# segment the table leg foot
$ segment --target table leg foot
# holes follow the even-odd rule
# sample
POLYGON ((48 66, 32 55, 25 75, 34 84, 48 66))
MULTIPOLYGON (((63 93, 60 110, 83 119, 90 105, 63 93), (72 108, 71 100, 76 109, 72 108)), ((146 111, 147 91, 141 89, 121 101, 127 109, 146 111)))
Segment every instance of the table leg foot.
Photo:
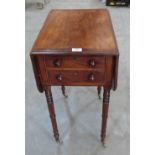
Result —
POLYGON ((101 94, 100 96, 101 90, 101 86, 99 86, 97 87, 98 95, 99 99, 101 99, 101 94))
POLYGON ((109 88, 105 88, 104 90, 103 97, 103 101, 102 112, 102 116, 101 131, 101 141, 104 145, 105 143, 106 132, 107 122, 108 113, 109 105, 110 91, 110 89, 109 88))
POLYGON ((45 93, 48 106, 49 114, 50 114, 51 124, 52 122, 54 136, 56 141, 59 141, 59 134, 57 125, 55 111, 54 104, 52 96, 51 87, 46 87, 45 89, 45 93))
POLYGON ((62 93, 66 99, 68 96, 66 94, 65 90, 65 86, 61 86, 62 92, 62 93))
POLYGON ((101 142, 104 148, 106 148, 105 138, 100 140, 102 141, 101 142))
POLYGON ((57 143, 58 142, 60 141, 59 136, 59 134, 55 134, 57 135, 54 135, 54 137, 57 143))

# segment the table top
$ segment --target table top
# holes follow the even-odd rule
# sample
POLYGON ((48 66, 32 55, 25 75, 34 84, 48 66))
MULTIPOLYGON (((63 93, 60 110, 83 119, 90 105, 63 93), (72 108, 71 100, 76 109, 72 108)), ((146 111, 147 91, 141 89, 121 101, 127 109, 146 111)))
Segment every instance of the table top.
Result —
POLYGON ((118 50, 116 41, 113 29, 112 24, 108 10, 104 9, 85 9, 81 10, 53 10, 49 13, 47 18, 35 42, 31 52, 34 54, 47 54, 51 53, 56 54, 63 54, 61 53, 68 54, 74 53, 89 54, 101 54, 114 55, 118 55, 118 50))

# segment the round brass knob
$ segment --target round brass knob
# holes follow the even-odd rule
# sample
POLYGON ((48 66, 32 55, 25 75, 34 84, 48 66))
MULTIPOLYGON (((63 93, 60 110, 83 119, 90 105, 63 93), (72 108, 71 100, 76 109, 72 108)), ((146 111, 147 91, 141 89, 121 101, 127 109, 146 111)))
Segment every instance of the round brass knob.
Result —
POLYGON ((96 80, 95 79, 95 78, 94 74, 90 74, 89 76, 89 80, 92 81, 96 80))
POLYGON ((57 75, 56 79, 59 81, 62 81, 62 75, 57 75))
POLYGON ((61 63, 59 59, 57 59, 54 61, 54 65, 57 67, 60 67, 61 65, 61 63))
POLYGON ((91 67, 95 67, 96 65, 96 63, 94 59, 90 60, 89 61, 89 66, 91 67))

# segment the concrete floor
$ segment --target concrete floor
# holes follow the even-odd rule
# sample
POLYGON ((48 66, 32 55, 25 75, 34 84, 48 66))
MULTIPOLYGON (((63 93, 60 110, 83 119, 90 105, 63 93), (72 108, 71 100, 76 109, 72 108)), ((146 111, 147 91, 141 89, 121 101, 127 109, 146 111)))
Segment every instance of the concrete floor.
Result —
POLYGON ((66 99, 61 95, 60 87, 53 87, 52 89, 55 105, 57 117, 57 121, 61 138, 64 143, 57 144, 54 140, 49 117, 45 98, 44 94, 40 94, 37 90, 30 60, 29 53, 36 37, 48 13, 51 9, 78 8, 105 8, 104 4, 97 0, 51 0, 45 7, 43 10, 37 9, 35 5, 26 4, 26 134, 26 155, 105 155, 129 155, 129 147, 130 140, 129 136, 130 132, 129 114, 130 116, 129 85, 129 61, 130 57, 129 40, 129 27, 130 23, 129 18, 130 13, 129 8, 112 8, 108 7, 111 15, 120 53, 118 88, 115 92, 111 91, 110 105, 108 122, 106 144, 106 148, 104 148, 100 142, 101 112, 101 108, 102 104, 101 100, 98 100, 96 87, 67 87, 67 93, 70 97, 66 99))

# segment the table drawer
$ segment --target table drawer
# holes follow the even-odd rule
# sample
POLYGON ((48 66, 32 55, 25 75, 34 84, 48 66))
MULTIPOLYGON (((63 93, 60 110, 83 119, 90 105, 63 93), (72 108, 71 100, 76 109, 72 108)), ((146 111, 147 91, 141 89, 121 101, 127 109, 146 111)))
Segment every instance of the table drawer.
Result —
POLYGON ((96 71, 85 71, 81 70, 81 71, 79 70, 75 71, 71 70, 61 71, 54 70, 56 71, 50 70, 47 71, 48 75, 49 81, 51 84, 52 85, 90 85, 103 84, 104 82, 104 71, 100 70, 98 71, 94 70, 96 71))
POLYGON ((105 64, 105 57, 103 56, 45 56, 45 61, 46 67, 57 68, 104 68, 105 64))

